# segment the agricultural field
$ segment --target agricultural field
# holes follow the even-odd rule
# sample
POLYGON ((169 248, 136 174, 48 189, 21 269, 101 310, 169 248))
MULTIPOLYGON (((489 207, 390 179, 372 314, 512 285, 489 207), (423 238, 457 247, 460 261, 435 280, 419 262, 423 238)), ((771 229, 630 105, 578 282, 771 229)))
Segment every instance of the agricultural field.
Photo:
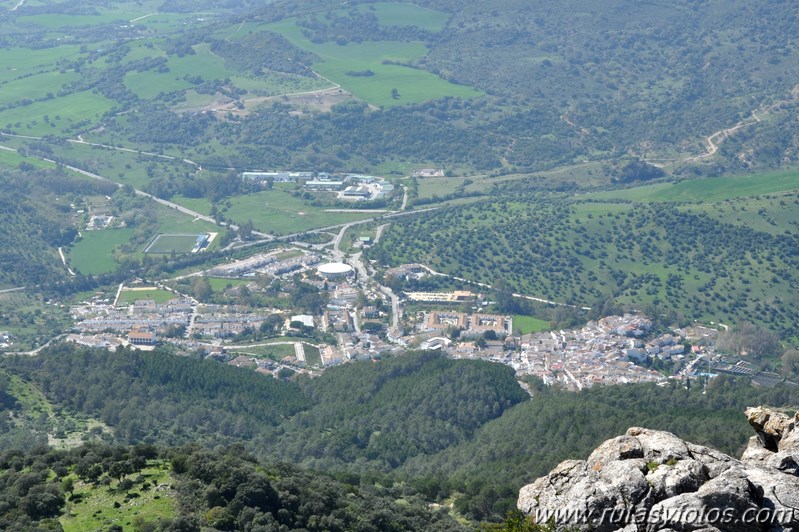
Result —
POLYGON ((619 199, 652 202, 716 202, 730 199, 788 192, 799 190, 799 170, 784 171, 688 180, 681 181, 677 183, 660 183, 617 191, 592 194, 591 198, 604 199, 619 199))
POLYGON ((62 97, 37 101, 20 107, 14 107, 0 111, 0 126, 11 129, 20 134, 39 136, 70 133, 84 121, 96 121, 114 106, 113 101, 103 96, 86 91, 73 93, 62 97))
POLYGON ((318 56, 323 60, 313 65, 314 70, 352 94, 378 107, 390 107, 411 103, 416 103, 448 96, 466 98, 481 96, 481 92, 471 87, 451 83, 431 73, 391 62, 402 63, 410 62, 427 54, 427 49, 423 43, 385 41, 339 44, 332 42, 316 44, 307 39, 293 20, 287 20, 265 26, 265 28, 285 36, 293 44, 318 56), (370 76, 354 76, 347 73, 372 71, 370 76))
MULTIPOLYGON (((0 149, 0 165, 8 167, 16 168, 22 163, 27 163, 39 168, 54 168, 55 165, 35 158, 23 156, 11 150, 0 149)), ((3 142, 4 138, 0 136, 0 143, 3 142)))

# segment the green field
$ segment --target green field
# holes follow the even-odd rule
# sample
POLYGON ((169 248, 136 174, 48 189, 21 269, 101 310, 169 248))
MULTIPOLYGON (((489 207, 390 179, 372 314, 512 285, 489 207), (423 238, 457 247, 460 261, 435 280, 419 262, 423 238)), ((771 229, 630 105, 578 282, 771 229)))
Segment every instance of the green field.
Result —
POLYGON ((73 59, 77 58, 80 53, 80 45, 65 45, 63 46, 47 47, 39 49, 34 49, 17 47, 4 49, 2 55, 2 67, 0 67, 0 82, 12 80, 33 73, 54 69, 58 60, 65 57, 73 59))
POLYGON ((744 197, 779 193, 799 190, 799 171, 793 171, 774 172, 746 175, 687 180, 676 183, 662 183, 631 188, 619 191, 592 194, 591 198, 604 199, 623 199, 637 201, 700 202, 715 202, 744 197))
MULTIPOLYGON (((0 165, 11 167, 18 167, 20 163, 27 163, 39 168, 54 168, 55 165, 35 158, 23 156, 13 151, 2 149, 0 149, 0 165)), ((4 137, 0 137, 0 142, 4 141, 4 137)))
POLYGON ((449 14, 439 11, 415 5, 410 3, 392 2, 382 2, 360 7, 362 11, 373 9, 378 21, 381 26, 415 26, 433 32, 439 32, 444 28, 450 16, 449 14))
POLYGON ((162 304, 179 296, 167 290, 152 288, 154 289, 142 290, 123 289, 120 294, 117 303, 119 305, 128 305, 137 300, 153 300, 157 304, 162 304))
MULTIPOLYGON (((261 345, 238 348, 232 351, 238 354, 247 354, 257 357, 268 358, 277 361, 279 361, 288 356, 294 356, 295 352, 293 344, 279 344, 275 345, 261 345)), ((277 339, 282 341, 287 340, 291 341, 291 339, 277 339)))
POLYGON ((115 104, 114 102, 101 95, 86 91, 42 101, 38 101, 26 106, 10 108, 0 113, 0 125, 21 134, 41 136, 66 132, 69 128, 79 122, 86 120, 96 121, 115 104))
POLYGON ((152 205, 155 209, 159 233, 190 234, 197 234, 219 231, 218 227, 211 223, 203 220, 195 219, 188 215, 160 204, 152 205))
POLYGON ((60 72, 57 70, 52 70, 20 79, 5 82, 0 85, 2 92, 4 102, 13 102, 25 99, 39 99, 47 97, 49 93, 56 93, 66 85, 79 78, 79 74, 72 72, 60 72))
POLYGON ((314 43, 307 39, 293 20, 287 20, 268 25, 266 29, 282 34, 295 45, 319 56, 323 60, 314 64, 313 68, 323 76, 340 85, 350 93, 376 106, 390 107, 410 103, 416 103, 448 96, 467 98, 483 94, 471 87, 451 83, 429 72, 395 64, 384 64, 384 62, 410 62, 427 54, 427 48, 421 42, 367 42, 342 45, 334 43, 314 43), (348 71, 374 71, 372 76, 349 76, 348 71), (397 89, 398 97, 392 97, 392 89, 397 89))
POLYGON ((306 362, 306 367, 322 366, 322 361, 320 351, 319 349, 313 346, 307 344, 303 344, 306 362))
POLYGON ((114 251, 120 246, 128 242, 133 234, 133 229, 125 228, 123 229, 110 229, 94 231, 83 231, 83 238, 72 246, 69 252, 69 263, 71 268, 85 275, 106 273, 114 271, 118 265, 114 260, 114 251))
POLYGON ((521 334, 526 334, 546 331, 551 329, 550 322, 530 316, 518 315, 513 315, 513 326, 514 332, 518 332, 521 334))
POLYGON ((178 253, 187 253, 192 251, 199 235, 197 234, 159 234, 152 240, 144 250, 145 253, 158 254, 168 254, 173 252, 178 253))
POLYGON ((249 284, 251 281, 247 280, 237 279, 220 278, 212 277, 207 277, 212 289, 216 292, 220 292, 228 289, 228 287, 236 287, 249 284))
POLYGON ((192 84, 183 78, 187 76, 199 76, 206 81, 226 78, 230 74, 225 68, 224 61, 210 51, 210 45, 206 44, 194 45, 195 54, 180 57, 174 56, 168 56, 164 53, 159 54, 168 57, 167 66, 170 71, 163 73, 153 71, 131 72, 125 76, 125 84, 127 88, 142 98, 147 99, 153 98, 162 92, 166 93, 192 88, 192 84))
POLYGON ((228 200, 232 206, 225 211, 225 216, 237 223, 243 223, 251 219, 256 229, 277 235, 282 235, 370 218, 375 215, 370 213, 355 213, 325 212, 324 208, 312 206, 305 200, 293 196, 286 191, 275 189, 242 196, 233 197, 228 200))

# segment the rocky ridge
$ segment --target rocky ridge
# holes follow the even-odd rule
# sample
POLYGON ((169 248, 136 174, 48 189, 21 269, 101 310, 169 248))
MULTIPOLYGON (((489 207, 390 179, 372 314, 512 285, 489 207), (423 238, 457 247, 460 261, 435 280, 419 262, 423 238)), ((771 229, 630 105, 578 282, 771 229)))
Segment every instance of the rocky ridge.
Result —
POLYGON ((747 419, 755 432, 740 460, 707 447, 687 442, 668 432, 632 427, 624 435, 605 441, 585 460, 568 460, 561 463, 547 475, 522 488, 517 503, 518 508, 539 523, 555 522, 558 529, 637 532, 662 531, 799 531, 799 411, 793 416, 758 406, 746 410, 747 419))

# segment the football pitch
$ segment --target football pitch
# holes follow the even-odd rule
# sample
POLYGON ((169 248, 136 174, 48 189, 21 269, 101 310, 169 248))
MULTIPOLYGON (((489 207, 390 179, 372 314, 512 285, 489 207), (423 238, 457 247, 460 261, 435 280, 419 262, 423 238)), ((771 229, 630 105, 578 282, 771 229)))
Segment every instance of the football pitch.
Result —
MULTIPOLYGON (((200 234, 159 234, 149 243, 143 252, 153 254, 188 253, 194 251, 197 246, 198 240, 205 236, 207 243, 208 235, 204 233, 200 234)), ((201 249, 205 249, 204 245, 201 249)))

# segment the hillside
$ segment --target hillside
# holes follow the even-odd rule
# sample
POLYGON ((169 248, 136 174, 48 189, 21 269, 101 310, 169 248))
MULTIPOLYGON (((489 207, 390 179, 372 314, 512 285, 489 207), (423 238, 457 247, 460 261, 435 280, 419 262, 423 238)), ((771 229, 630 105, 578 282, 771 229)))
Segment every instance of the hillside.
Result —
POLYGON ((705 153, 705 137, 751 118, 734 147, 720 151, 710 171, 787 165, 797 162, 795 135, 783 134, 795 121, 797 14, 782 2, 712 2, 701 5, 685 0, 667 6, 619 0, 603 0, 588 7, 570 2, 469 1, 361 2, 344 7, 338 2, 277 2, 266 9, 248 1, 211 6, 203 17, 192 16, 181 2, 115 4, 94 0, 75 6, 26 4, 4 16, 0 39, 14 46, 13 68, 0 81, 10 97, 0 113, 0 122, 8 132, 35 136, 84 137, 114 145, 125 144, 163 151, 178 150, 207 169, 301 167, 323 170, 386 170, 403 172, 410 166, 431 164, 459 171, 526 171, 587 159, 613 159, 632 153, 655 159, 678 161, 705 153), (71 43, 56 42, 48 32, 53 27, 75 33, 71 43))
POLYGON ((795 389, 756 390, 747 383, 721 377, 702 387, 638 385, 600 387, 575 393, 548 388, 531 379, 532 399, 523 392, 505 366, 484 362, 447 360, 434 353, 410 354, 373 363, 354 363, 331 370, 318 379, 282 382, 242 369, 170 355, 162 350, 151 353, 90 351, 57 345, 38 357, 8 357, 1 362, 12 381, 0 379, 6 424, 0 424, 5 449, 26 449, 49 436, 54 444, 89 441, 128 445, 155 444, 165 446, 192 444, 193 448, 238 445, 265 462, 291 462, 301 468, 327 472, 346 484, 384 487, 444 505, 452 503, 456 514, 475 521, 498 520, 513 506, 517 489, 564 459, 585 454, 603 440, 633 424, 673 431, 679 436, 735 454, 749 435, 739 412, 748 404, 790 405, 799 402, 795 389), (27 419, 27 424, 8 421, 27 419))
POLYGON ((799 183, 794 173, 736 178, 698 180, 676 184, 649 185, 609 192, 587 194, 529 193, 519 181, 493 191, 492 198, 426 213, 388 228, 381 243, 367 253, 385 265, 421 262, 439 272, 497 286, 504 282, 511 291, 581 307, 650 309, 650 314, 671 313, 678 317, 731 323, 756 322, 788 339, 796 335, 799 318, 792 294, 799 281, 796 277, 798 251, 795 237, 799 183))
POLYGON ((212 451, 192 447, 158 448, 149 444, 129 447, 92 444, 65 451, 38 448, 26 451, 4 451, 0 456, 0 527, 6 530, 63 530, 67 531, 98 530, 250 530, 257 526, 285 530, 333 531, 358 530, 364 531, 461 530, 461 526, 444 512, 432 510, 413 494, 385 488, 364 489, 318 473, 302 471, 288 465, 263 465, 236 446, 212 451))
POLYGON ((67 195, 92 192, 92 185, 53 171, 43 170, 23 172, 3 169, 0 165, 0 185, 5 192, 0 198, 0 207, 3 229, 0 233, 0 288, 15 287, 56 281, 64 278, 67 273, 58 255, 58 247, 69 245, 77 235, 76 229, 72 227, 72 212, 67 195))

